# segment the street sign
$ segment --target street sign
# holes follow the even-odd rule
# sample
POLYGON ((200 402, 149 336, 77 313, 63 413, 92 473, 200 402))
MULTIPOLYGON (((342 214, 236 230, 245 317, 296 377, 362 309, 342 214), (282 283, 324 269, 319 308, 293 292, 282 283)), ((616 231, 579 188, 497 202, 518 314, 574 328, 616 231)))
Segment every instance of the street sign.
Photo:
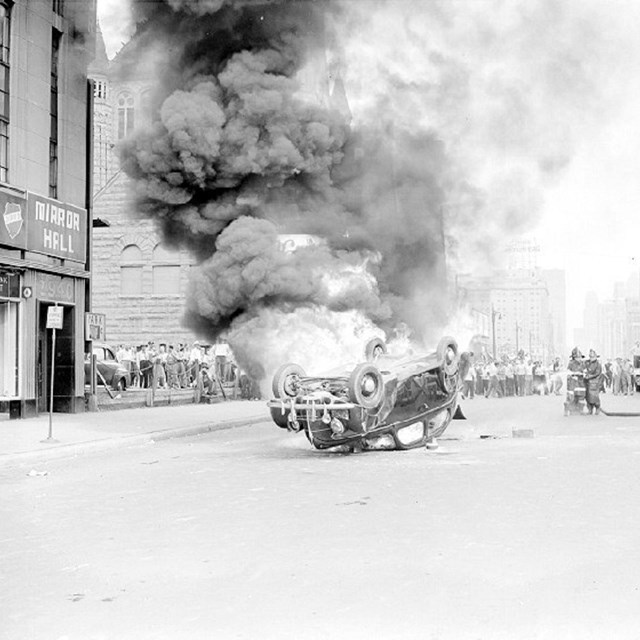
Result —
POLYGON ((47 320, 46 329, 63 329, 63 313, 64 307, 60 306, 49 306, 47 310, 47 320))
POLYGON ((85 340, 90 341, 94 341, 92 340, 103 342, 106 338, 106 314, 90 313, 85 313, 85 340))

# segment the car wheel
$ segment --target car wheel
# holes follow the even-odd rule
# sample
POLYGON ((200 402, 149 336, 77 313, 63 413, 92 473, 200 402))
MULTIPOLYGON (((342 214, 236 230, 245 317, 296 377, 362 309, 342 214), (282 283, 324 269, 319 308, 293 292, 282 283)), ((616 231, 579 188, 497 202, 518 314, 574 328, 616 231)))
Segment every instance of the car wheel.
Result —
POLYGON ((119 391, 125 391, 126 389, 126 382, 123 377, 116 380, 113 385, 112 384, 114 390, 119 391))
POLYGON ((436 350, 437 356, 446 375, 451 376, 455 375, 458 371, 459 363, 459 357, 457 341, 453 338, 448 336, 442 338, 439 342, 436 350))
POLYGON ((382 374, 375 366, 369 363, 364 363, 357 366, 353 371, 349 379, 348 386, 349 397, 352 402, 361 406, 366 409, 373 409, 379 406, 383 398, 384 390, 382 374))
POLYGON ((288 419, 290 412, 289 410, 282 411, 280 407, 271 407, 270 410, 271 417, 274 423, 279 427, 285 429, 289 429, 288 419))
POLYGON ((275 398, 295 397, 298 391, 300 378, 306 375, 302 367, 296 364, 289 363, 281 366, 274 375, 272 383, 272 390, 275 398))
POLYGON ((382 355, 387 353, 387 347, 384 341, 380 338, 373 338, 366 343, 365 350, 365 360, 368 362, 373 362, 379 358, 381 354, 382 355))

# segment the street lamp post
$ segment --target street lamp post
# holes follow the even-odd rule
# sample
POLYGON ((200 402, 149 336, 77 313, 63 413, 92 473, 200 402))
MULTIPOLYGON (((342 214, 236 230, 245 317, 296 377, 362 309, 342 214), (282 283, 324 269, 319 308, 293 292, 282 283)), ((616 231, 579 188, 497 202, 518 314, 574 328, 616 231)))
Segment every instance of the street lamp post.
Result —
POLYGON ((496 359, 496 338, 495 325, 496 317, 501 317, 501 313, 497 312, 492 304, 491 308, 492 330, 492 340, 493 356, 494 362, 496 359))

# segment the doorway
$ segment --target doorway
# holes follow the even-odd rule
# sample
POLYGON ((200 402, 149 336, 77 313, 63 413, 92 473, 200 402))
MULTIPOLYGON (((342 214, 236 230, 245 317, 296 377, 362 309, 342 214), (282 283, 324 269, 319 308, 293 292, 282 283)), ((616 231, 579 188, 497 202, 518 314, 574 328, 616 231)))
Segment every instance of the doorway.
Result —
MULTIPOLYGON (((56 330, 53 397, 53 410, 57 412, 72 412, 75 390, 74 307, 63 306, 63 324, 62 329, 56 330)), ((38 341, 36 374, 37 378, 38 412, 45 412, 49 411, 49 403, 51 384, 51 355, 53 336, 53 329, 46 329, 47 321, 47 309, 53 304, 40 302, 38 309, 39 316, 38 325, 38 341)))

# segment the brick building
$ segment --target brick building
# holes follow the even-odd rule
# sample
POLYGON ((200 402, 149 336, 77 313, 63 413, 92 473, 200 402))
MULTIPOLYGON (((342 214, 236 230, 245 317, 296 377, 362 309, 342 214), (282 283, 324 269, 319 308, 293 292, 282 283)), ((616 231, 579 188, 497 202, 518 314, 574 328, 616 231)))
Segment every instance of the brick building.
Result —
POLYGON ((54 411, 81 412, 84 408, 84 317, 89 308, 90 240, 90 86, 87 79, 87 68, 95 50, 96 0, 64 3, 60 0, 0 0, 0 239, 0 408, 12 417, 24 417, 49 409, 52 395, 54 411))
POLYGON ((118 166, 117 143, 137 126, 150 119, 148 101, 150 82, 145 80, 145 69, 138 67, 137 76, 122 71, 131 69, 130 58, 135 55, 131 42, 125 46, 112 61, 108 60, 102 35, 98 28, 96 40, 96 56, 88 72, 94 83, 94 174, 93 285, 92 298, 94 312, 106 314, 106 338, 111 343, 143 344, 151 340, 158 342, 190 342, 196 337, 181 325, 189 270, 193 260, 187 252, 170 250, 163 245, 154 224, 136 214, 135 204, 129 194, 130 181, 118 166))

